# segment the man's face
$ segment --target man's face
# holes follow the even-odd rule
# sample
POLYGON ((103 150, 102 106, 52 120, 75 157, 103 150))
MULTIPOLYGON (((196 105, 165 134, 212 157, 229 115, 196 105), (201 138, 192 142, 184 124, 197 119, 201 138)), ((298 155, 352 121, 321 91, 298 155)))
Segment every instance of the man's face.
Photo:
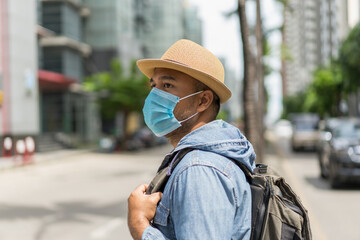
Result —
POLYGON ((180 98, 184 97, 190 94, 194 93, 195 84, 195 80, 191 77, 181 72, 175 70, 163 68, 156 68, 152 77, 150 80, 150 84, 152 88, 155 87, 163 91, 170 93, 179 97, 180 98))
MULTIPOLYGON (((151 88, 155 87, 161 90, 169 93, 179 97, 180 98, 184 97, 196 92, 195 86, 196 80, 188 75, 178 71, 170 69, 160 68, 156 68, 153 75, 150 81, 151 88)), ((196 113, 196 101, 199 97, 199 95, 196 95, 185 99, 178 102, 174 110, 174 114, 177 120, 179 121, 183 120, 196 113)), ((181 130, 185 131, 191 124, 191 119, 182 124, 181 130)))

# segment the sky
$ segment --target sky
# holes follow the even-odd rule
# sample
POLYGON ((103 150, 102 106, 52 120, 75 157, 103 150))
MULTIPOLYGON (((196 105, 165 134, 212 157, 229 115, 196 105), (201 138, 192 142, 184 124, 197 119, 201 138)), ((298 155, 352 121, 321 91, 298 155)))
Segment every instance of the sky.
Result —
MULTIPOLYGON (((224 17, 225 14, 235 10, 237 7, 237 0, 186 0, 190 3, 198 7, 199 15, 203 22, 203 45, 219 57, 224 57, 226 60, 227 67, 234 71, 239 80, 243 75, 242 49, 240 35, 240 30, 238 16, 234 15, 231 17, 224 17)), ((270 96, 268 110, 268 114, 266 118, 266 123, 271 123, 278 119, 282 111, 281 100, 282 102, 281 89, 280 65, 279 50, 281 41, 281 37, 280 33, 274 33, 269 37, 269 42, 272 46, 272 54, 266 61, 276 70, 269 76, 265 80, 265 84, 268 90, 270 96)), ((264 28, 269 29, 279 27, 282 22, 281 10, 280 5, 273 0, 261 0, 264 28)), ((247 10, 249 21, 255 20, 255 4, 247 5, 247 10)))

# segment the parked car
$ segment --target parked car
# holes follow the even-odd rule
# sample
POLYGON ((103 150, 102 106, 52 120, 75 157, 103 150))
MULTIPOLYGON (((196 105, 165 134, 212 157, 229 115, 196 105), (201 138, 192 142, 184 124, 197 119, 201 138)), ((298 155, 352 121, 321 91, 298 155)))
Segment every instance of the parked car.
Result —
POLYGON ((152 147, 163 144, 167 143, 167 141, 165 137, 159 137, 155 136, 151 130, 147 127, 143 127, 132 134, 126 143, 126 149, 131 151, 146 148, 152 147))
POLYGON ((289 120, 282 119, 275 123, 274 130, 277 136, 280 138, 290 139, 293 133, 293 131, 291 123, 289 120))
POLYGON ((291 146, 293 151, 297 151, 304 148, 308 148, 315 149, 319 138, 319 133, 318 129, 319 119, 318 115, 314 114, 305 113, 303 114, 291 114, 290 118, 293 128, 291 140, 291 146))
POLYGON ((326 178, 329 180, 331 187, 335 188, 340 186, 346 182, 353 181, 360 182, 360 119, 341 118, 343 119, 327 119, 321 127, 321 136, 318 145, 318 158, 320 169, 321 177, 326 178))

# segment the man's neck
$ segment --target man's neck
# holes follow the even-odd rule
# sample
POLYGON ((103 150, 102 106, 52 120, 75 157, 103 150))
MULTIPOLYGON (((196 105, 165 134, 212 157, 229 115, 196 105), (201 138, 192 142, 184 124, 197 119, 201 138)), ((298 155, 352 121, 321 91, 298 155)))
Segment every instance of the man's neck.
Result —
POLYGON ((192 128, 191 126, 190 130, 184 131, 184 129, 178 129, 166 136, 171 145, 173 145, 174 148, 176 148, 181 139, 185 136, 191 132, 204 125, 208 123, 204 122, 201 122, 203 121, 196 123, 192 128))

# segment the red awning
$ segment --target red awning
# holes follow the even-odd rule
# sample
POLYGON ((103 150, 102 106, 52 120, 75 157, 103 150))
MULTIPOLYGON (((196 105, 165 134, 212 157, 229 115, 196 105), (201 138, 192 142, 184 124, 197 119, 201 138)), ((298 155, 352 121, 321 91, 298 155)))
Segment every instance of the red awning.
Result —
POLYGON ((67 90, 70 84, 78 82, 75 79, 59 73, 43 70, 38 70, 38 74, 39 86, 41 90, 67 90))

